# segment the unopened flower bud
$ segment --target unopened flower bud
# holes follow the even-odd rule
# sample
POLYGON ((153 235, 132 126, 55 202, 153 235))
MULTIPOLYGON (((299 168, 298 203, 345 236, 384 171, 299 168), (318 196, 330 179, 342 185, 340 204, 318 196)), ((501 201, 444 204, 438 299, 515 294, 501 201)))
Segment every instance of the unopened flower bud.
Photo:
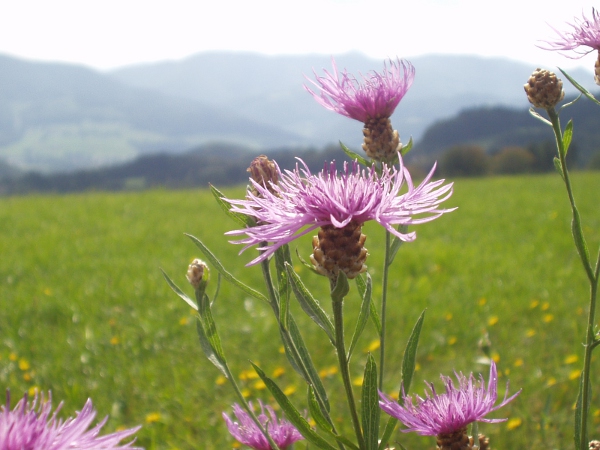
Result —
POLYGON ((253 160, 250 166, 247 170, 250 174, 252 179, 260 185, 265 186, 272 193, 271 184, 277 184, 278 180, 278 173, 277 168, 274 162, 269 160, 266 155, 260 155, 253 160))
POLYGON ((534 107, 548 109, 553 108, 564 98, 564 94, 562 82, 553 72, 543 69, 537 68, 533 73, 524 87, 528 100, 534 107))
POLYGON ((205 262, 199 259, 194 259, 190 265, 188 266, 188 270, 186 276, 189 282, 195 289, 199 288, 201 282, 208 279, 209 273, 208 267, 205 262))

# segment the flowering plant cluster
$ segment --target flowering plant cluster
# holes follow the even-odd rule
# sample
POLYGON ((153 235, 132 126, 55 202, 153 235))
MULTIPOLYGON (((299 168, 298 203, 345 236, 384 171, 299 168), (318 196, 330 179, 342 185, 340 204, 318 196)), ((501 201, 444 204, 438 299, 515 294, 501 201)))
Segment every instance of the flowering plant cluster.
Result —
MULTIPOLYGON (((440 218, 456 209, 446 205, 451 198, 454 184, 435 178, 435 164, 420 183, 414 183, 403 157, 410 150, 411 142, 405 147, 400 141, 398 132, 392 128, 390 117, 409 88, 415 75, 415 68, 408 61, 390 60, 381 73, 373 72, 357 78, 344 71, 340 73, 333 61, 333 71, 310 81, 317 89, 306 88, 323 107, 363 123, 363 156, 342 145, 342 150, 353 160, 341 167, 334 162, 326 162, 321 172, 314 173, 299 159, 294 170, 283 170, 263 154, 249 164, 250 177, 245 199, 227 198, 218 189, 210 187, 217 201, 238 226, 225 234, 233 237, 232 243, 242 245, 240 253, 253 250, 258 252, 246 265, 260 265, 266 285, 266 294, 257 291, 235 278, 201 240, 190 236, 208 262, 196 259, 189 266, 187 277, 194 289, 195 299, 189 298, 165 273, 165 278, 173 290, 198 312, 198 333, 203 350, 208 358, 231 384, 239 402, 233 405, 234 418, 222 413, 228 430, 238 442, 258 450, 285 449, 304 439, 311 448, 327 449, 382 450, 388 447, 399 422, 403 424, 402 431, 436 436, 439 449, 474 448, 468 427, 478 422, 497 423, 508 419, 487 417, 514 399, 520 391, 497 402, 498 377, 495 362, 490 360, 489 380, 456 374, 458 384, 442 375, 447 392, 438 395, 432 383, 424 398, 409 393, 424 314, 420 316, 407 343, 400 376, 401 398, 395 401, 383 392, 389 270, 402 243, 415 241, 417 234, 412 228, 440 218), (209 264, 219 272, 219 276, 269 305, 277 321, 284 350, 293 368, 306 384, 308 393, 308 411, 294 404, 285 391, 258 364, 251 364, 284 416, 278 416, 274 407, 260 402, 259 412, 246 399, 231 372, 212 314, 213 301, 208 294, 209 264), (339 384, 347 405, 344 411, 332 411, 327 392, 290 308, 291 298, 295 298, 303 310, 327 336, 338 362, 339 384), (322 276, 329 286, 331 312, 326 311, 307 288, 292 262, 289 244, 307 233, 314 234, 309 262, 299 258, 313 276, 322 276), (380 299, 374 299, 363 225, 369 221, 377 222, 386 238, 380 299), (370 319, 379 335, 379 362, 370 353, 365 360, 359 403, 350 375, 349 360, 370 319), (350 280, 355 280, 360 301, 350 304, 360 311, 351 341, 347 344, 344 317, 345 299, 352 294, 350 280), (383 413, 389 415, 384 427, 383 413)), ((479 444, 489 442, 486 437, 478 434, 476 427, 474 431, 479 444)))
MULTIPOLYGON (((240 253, 253 249, 258 252, 246 265, 260 265, 266 285, 266 296, 235 279, 201 240, 189 236, 220 275, 252 297, 265 301, 275 314, 286 355, 299 376, 305 381, 308 393, 308 411, 302 412, 279 385, 256 364, 251 364, 283 414, 280 418, 273 407, 260 403, 259 413, 247 402, 232 375, 212 315, 212 301, 207 293, 209 265, 198 259, 189 266, 188 278, 196 293, 193 301, 165 274, 165 278, 175 292, 198 312, 198 332, 204 353, 231 384, 240 402, 233 405, 234 419, 222 413, 229 432, 238 442, 258 450, 284 450, 305 439, 310 447, 331 450, 384 450, 390 448, 393 433, 400 421, 400 431, 435 437, 438 450, 489 449, 489 438, 478 432, 478 423, 494 424, 508 419, 488 416, 515 399, 521 391, 509 395, 508 382, 503 399, 498 403, 498 373, 495 361, 489 359, 489 379, 455 372, 456 381, 442 374, 445 392, 439 393, 431 382, 424 397, 409 393, 423 317, 419 317, 407 342, 400 377, 400 395, 398 400, 383 392, 389 270, 402 243, 414 241, 418 235, 410 227, 427 223, 455 210, 445 206, 453 193, 453 183, 434 179, 435 165, 421 183, 415 184, 403 158, 413 144, 403 145, 391 124, 391 116, 413 82, 415 69, 410 62, 397 59, 385 63, 383 71, 356 77, 333 66, 333 71, 309 81, 313 88, 304 88, 325 108, 363 123, 363 156, 341 144, 341 148, 353 161, 340 167, 328 161, 321 172, 315 174, 299 159, 294 170, 283 170, 263 154, 254 160, 248 170, 251 175, 245 199, 228 198, 212 186, 215 199, 239 226, 226 233, 242 246, 240 253), (326 335, 337 358, 340 383, 347 405, 343 413, 332 411, 328 394, 289 307, 291 296, 326 335), (314 274, 328 279, 331 300, 331 316, 309 291, 292 263, 288 244, 307 233, 314 233, 310 262, 299 259, 314 274), (386 238, 380 299, 374 299, 372 281, 368 271, 363 225, 370 220, 379 223, 386 238), (379 335, 379 362, 370 354, 366 356, 359 403, 349 373, 349 362, 354 349, 370 318, 379 335), (343 310, 354 278, 361 301, 352 303, 360 310, 351 343, 347 347, 343 310), (389 416, 385 426, 381 424, 382 412, 389 416), (338 430, 338 422, 345 420, 350 424, 338 430), (345 430, 352 427, 352 437, 345 430)), ((600 274, 600 251, 595 265, 591 262, 570 182, 566 159, 573 132, 572 121, 562 131, 556 106, 564 97, 562 80, 549 70, 537 69, 524 86, 533 115, 552 127, 557 141, 556 167, 564 181, 572 209, 572 229, 574 241, 590 283, 590 304, 579 392, 575 406, 575 450, 597 449, 600 445, 588 437, 591 391, 591 357, 600 340, 594 327, 596 296, 600 274), (532 108, 544 109, 549 117, 543 117, 532 108)), ((591 19, 576 20, 570 32, 558 32, 559 40, 545 42, 543 49, 581 52, 600 51, 600 15, 593 9, 591 19)), ((594 96, 561 70, 567 79, 589 99, 600 105, 594 96)), ((600 85, 600 57, 596 63, 596 82, 600 85)))

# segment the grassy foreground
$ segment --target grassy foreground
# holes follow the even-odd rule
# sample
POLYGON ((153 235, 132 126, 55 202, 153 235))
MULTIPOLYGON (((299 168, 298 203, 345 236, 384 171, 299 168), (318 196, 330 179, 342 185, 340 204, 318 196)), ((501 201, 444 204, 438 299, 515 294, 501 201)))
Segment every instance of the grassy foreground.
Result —
MULTIPOLYGON (((14 401, 29 389, 51 390, 56 403, 64 399, 63 413, 71 415, 91 396, 100 416, 111 414, 105 431, 142 424, 137 443, 148 449, 221 449, 233 446, 220 415, 234 401, 230 390, 200 351, 190 308, 170 291, 159 271, 160 266, 183 288, 188 288, 184 275, 191 258, 201 256, 184 231, 204 240, 236 277, 262 290, 260 269, 242 267, 253 257, 252 249, 238 258, 239 247, 228 244, 223 232, 236 227, 217 207, 208 191, 154 191, 138 193, 94 193, 65 196, 32 196, 0 199, 0 387, 10 388, 14 401)), ((504 381, 510 378, 510 392, 523 388, 521 397, 492 417, 510 417, 510 421, 499 425, 480 425, 480 431, 490 435, 493 448, 572 448, 572 411, 581 362, 587 292, 584 274, 570 236, 568 203, 558 175, 458 180, 448 206, 458 206, 459 210, 416 228, 418 240, 401 248, 392 270, 389 324, 387 391, 397 392, 402 351, 411 329, 422 310, 427 308, 413 391, 422 393, 425 379, 438 383, 440 373, 487 371, 478 343, 487 333, 502 376, 500 394, 504 394, 504 381)), ((269 395, 250 370, 249 358, 258 363, 282 384, 302 409, 306 390, 281 354, 275 322, 267 308, 223 283, 214 311, 227 355, 250 398, 268 400, 269 395)), ((600 173, 577 173, 572 179, 591 250, 594 254, 600 240, 600 173)), ((327 385, 338 390, 341 385, 331 348, 324 347, 321 329, 295 311, 327 385)), ((384 234, 377 225, 366 224, 369 269, 378 287, 384 234)), ((374 328, 369 325, 354 359, 356 377, 362 373, 362 355, 376 350, 374 328)), ((328 282, 297 265, 298 272, 325 306, 328 282)), ((398 433, 397 438, 407 449, 434 448, 434 440, 398 433)), ((600 439, 600 387, 596 379, 591 437, 600 439)), ((346 319, 351 327, 359 305, 351 295, 346 303, 346 319)), ((311 252, 310 236, 294 243, 305 260, 311 252)), ((344 415, 343 399, 333 399, 333 416, 344 415)), ((243 196, 243 188, 227 190, 229 196, 243 196)))

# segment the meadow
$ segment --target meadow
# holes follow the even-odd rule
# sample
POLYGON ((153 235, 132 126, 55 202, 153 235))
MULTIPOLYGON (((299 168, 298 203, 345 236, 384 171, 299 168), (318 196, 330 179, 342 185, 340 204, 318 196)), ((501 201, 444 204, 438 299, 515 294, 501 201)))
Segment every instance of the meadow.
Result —
MULTIPOLYGON (((91 193, 63 196, 46 195, 0 198, 0 386, 10 389, 13 405, 24 392, 51 389, 55 404, 62 400, 65 415, 74 413, 91 396, 100 416, 111 415, 105 431, 142 424, 137 443, 148 449, 222 449, 234 446, 221 417, 235 399, 229 387, 202 354, 196 335, 193 311, 170 290, 159 271, 160 267, 191 295, 185 276, 188 263, 201 253, 183 233, 191 233, 207 244, 237 278, 263 291, 261 269, 243 266, 253 258, 254 249, 238 256, 240 247, 229 244, 223 233, 238 226, 221 212, 208 190, 152 191, 125 193, 91 193)), ((439 384, 439 373, 451 375, 453 371, 489 373, 480 341, 487 335, 501 375, 500 397, 509 378, 511 392, 523 388, 521 396, 491 417, 511 417, 501 425, 480 424, 480 431, 489 435, 493 448, 572 448, 572 413, 581 362, 588 292, 585 276, 571 239, 569 205, 559 176, 549 175, 455 180, 455 195, 445 204, 459 209, 433 222, 417 226, 417 240, 401 247, 391 272, 389 309, 386 389, 397 393, 403 348, 417 317, 426 309, 412 391, 422 393, 425 379, 439 384)), ((302 409, 307 391, 281 352, 276 325, 268 306, 253 300, 224 282, 213 309, 228 359, 250 399, 269 400, 269 395, 252 371, 248 359, 258 363, 282 385, 302 409)), ((574 173, 574 187, 592 255, 600 244, 600 172, 574 173)), ((332 348, 322 345, 324 335, 294 304, 293 309, 327 387, 341 389, 332 348)), ((369 271, 379 287, 384 233, 376 224, 366 224, 369 271)), ((354 358, 355 375, 360 378, 365 352, 377 352, 375 327, 369 324, 354 358)), ((327 308, 328 281, 311 273, 298 262, 296 269, 308 286, 327 308)), ((434 440, 397 432, 396 437, 407 449, 434 448, 434 440)), ((600 387, 596 379, 590 437, 600 439, 600 387)), ((346 300, 346 319, 351 325, 360 304, 355 289, 346 300)), ((311 252, 310 235, 292 244, 306 260, 311 252)), ((333 398, 333 415, 343 415, 344 400, 333 398)), ((229 196, 244 196, 244 187, 223 190, 229 196)), ((592 370, 599 371, 597 359, 592 370)))

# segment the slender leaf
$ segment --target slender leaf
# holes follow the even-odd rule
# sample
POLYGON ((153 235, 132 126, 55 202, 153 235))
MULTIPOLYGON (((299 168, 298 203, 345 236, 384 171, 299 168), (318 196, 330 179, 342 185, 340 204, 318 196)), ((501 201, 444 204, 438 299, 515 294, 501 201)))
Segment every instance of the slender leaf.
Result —
POLYGON ((593 282, 594 276, 590 263, 589 254, 588 248, 584 237, 582 229, 580 216, 577 208, 576 208, 574 204, 572 206, 573 213, 573 217, 571 225, 573 235, 575 244, 584 265, 584 267, 589 276, 591 281, 593 282))
POLYGON ((598 105, 600 105, 600 101, 599 101, 586 89, 582 86, 575 80, 566 72, 563 69, 559 68, 559 69, 563 74, 571 83, 574 87, 580 91, 584 96, 598 105))
POLYGON ((340 143, 341 149, 345 152, 347 156, 351 158, 352 160, 356 160, 362 165, 368 167, 372 166, 373 162, 369 161, 362 156, 356 153, 351 150, 341 142, 340 143))
POLYGON ((569 147, 571 143, 573 134, 573 121, 571 120, 570 119, 567 125, 563 134, 563 145, 565 153, 565 157, 567 155, 569 147))
POLYGON ((202 252, 206 258, 212 265, 223 277, 223 278, 236 286, 249 295, 259 300, 269 303, 268 299, 264 295, 241 282, 225 269, 217 257, 197 238, 191 235, 186 234, 198 247, 202 252))
POLYGON ((327 434, 327 435, 341 443, 350 447, 355 450, 359 450, 358 446, 348 439, 337 434, 334 429, 333 426, 323 413, 319 405, 314 392, 314 391, 310 385, 308 388, 308 403, 310 415, 315 422, 318 428, 327 434))
POLYGON ((558 157, 554 157, 553 160, 554 166, 556 170, 560 175, 564 182, 564 174, 562 169, 562 165, 560 160, 558 157))
POLYGON ((287 244, 278 248, 275 253, 275 259, 277 274, 278 285, 278 289, 279 297, 281 298, 285 297, 285 298, 289 305, 290 287, 289 278, 285 266, 286 263, 291 263, 291 257, 289 251, 289 247, 287 244))
POLYGON ((296 252, 297 257, 305 268, 306 268, 310 271, 318 275, 322 276, 315 268, 314 266, 303 259, 299 252, 297 248, 296 249, 295 254, 296 252))
POLYGON ((362 426, 365 439, 366 450, 377 450, 378 446, 378 438, 380 414, 378 388, 377 367, 373 357, 369 352, 365 368, 362 389, 362 426))
POLYGON ((425 311, 423 311, 419 317, 412 331, 407 343, 403 358, 401 373, 402 380, 401 381, 401 391, 399 396, 401 399, 404 393, 408 394, 416 364, 416 356, 420 334, 424 319, 425 311))
POLYGON ((226 196, 211 184, 210 187, 211 192, 216 200, 218 204, 221 208, 229 217, 242 226, 245 227, 254 225, 254 219, 250 216, 243 214, 237 213, 230 210, 231 206, 226 200, 226 196))
POLYGON ((199 315, 197 318, 197 331, 201 347, 205 355, 210 362, 217 367, 226 378, 229 378, 226 367, 226 362, 222 355, 217 352, 213 346, 208 336, 199 315))
POLYGON ((379 445, 378 450, 383 450, 389 447, 387 445, 389 440, 393 433, 397 424, 399 420, 391 416, 389 416, 388 420, 385 427, 384 432, 380 441, 379 445))
POLYGON ((408 144, 402 146, 400 152, 402 156, 404 156, 411 151, 413 144, 413 142, 412 135, 409 140, 408 144))
POLYGON ((379 314, 375 306, 374 302, 370 302, 370 316, 376 328, 379 335, 380 337, 382 333, 382 327, 381 320, 379 316, 379 314))
POLYGON ((327 412, 331 411, 327 395, 324 387, 316 369, 313 363, 307 348, 302 338, 299 330, 292 316, 290 316, 289 323, 289 336, 299 358, 299 363, 303 366, 306 371, 306 376, 304 373, 300 373, 305 379, 305 381, 313 386, 317 395, 321 400, 327 412))
POLYGON ((351 356, 360 336, 364 330, 369 318, 370 312, 370 308, 372 300, 372 280, 369 274, 367 272, 367 280, 366 289, 362 297, 363 298, 360 310, 355 329, 348 352, 348 360, 350 360, 351 356))
MULTIPOLYGON (((375 306, 374 302, 370 301, 370 316, 375 326, 379 336, 381 336, 382 330, 381 321, 379 315, 375 306)), ((365 281, 362 276, 358 275, 355 279, 356 284, 360 295, 364 298, 367 286, 365 281)))
POLYGON ((335 345, 335 341, 334 328, 330 318, 317 301, 307 289, 298 275, 290 264, 286 264, 287 273, 291 282, 292 289, 301 307, 306 314, 326 332, 331 342, 335 345))
POLYGON ((273 380, 272 380, 256 365, 252 363, 254 369, 271 393, 285 414, 287 419, 293 424, 307 441, 315 445, 319 448, 327 450, 338 450, 322 437, 313 430, 307 421, 293 405, 288 398, 273 380))
POLYGON ((198 307, 195 302, 186 295, 171 279, 164 271, 161 267, 160 269, 170 288, 182 299, 191 307, 196 310, 198 310, 198 307))
POLYGON ((535 118, 541 121, 550 126, 552 126, 552 123, 548 120, 542 116, 532 107, 529 110, 530 114, 535 118))

